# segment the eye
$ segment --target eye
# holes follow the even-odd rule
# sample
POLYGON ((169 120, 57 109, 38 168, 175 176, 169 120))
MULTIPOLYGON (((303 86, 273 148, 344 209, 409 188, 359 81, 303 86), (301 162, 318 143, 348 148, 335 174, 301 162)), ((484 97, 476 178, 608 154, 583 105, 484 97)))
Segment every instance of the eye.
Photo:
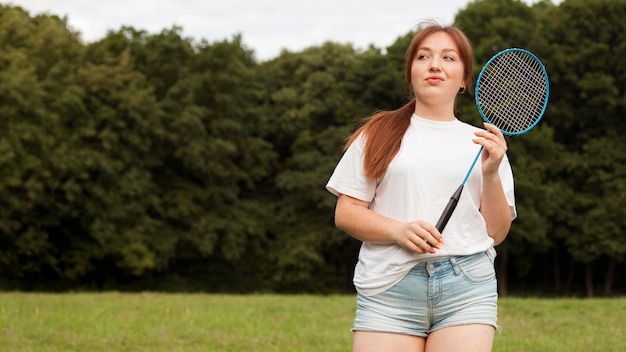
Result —
POLYGON ((445 55, 444 58, 444 60, 451 61, 456 61, 456 57, 452 55, 445 55))
POLYGON ((429 56, 426 54, 419 54, 415 57, 419 60, 423 60, 428 58, 429 56))

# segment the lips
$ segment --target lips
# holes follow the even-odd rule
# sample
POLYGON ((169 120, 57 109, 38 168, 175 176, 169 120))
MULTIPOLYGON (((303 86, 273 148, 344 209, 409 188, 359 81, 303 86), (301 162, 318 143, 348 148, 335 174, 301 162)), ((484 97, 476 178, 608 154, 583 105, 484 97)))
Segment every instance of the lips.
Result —
POLYGON ((435 83, 443 81, 443 78, 439 76, 430 76, 426 78, 427 83, 428 82, 435 83))

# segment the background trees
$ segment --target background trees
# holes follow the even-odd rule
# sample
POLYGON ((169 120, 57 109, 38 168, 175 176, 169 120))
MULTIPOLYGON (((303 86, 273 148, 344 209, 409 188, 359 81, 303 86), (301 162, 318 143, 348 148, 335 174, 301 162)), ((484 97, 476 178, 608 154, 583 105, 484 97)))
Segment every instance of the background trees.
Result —
POLYGON ((567 150, 567 162, 559 175, 563 183, 572 191, 568 199, 568 208, 561 220, 552 229, 559 239, 559 245, 564 246, 575 261, 584 265, 586 276, 585 280, 587 295, 593 295, 593 266, 603 268, 597 271, 605 281, 603 288, 606 294, 611 291, 616 261, 624 263, 626 249, 624 193, 625 182, 624 171, 626 152, 624 139, 618 135, 626 130, 626 94, 625 67, 626 37, 624 33, 626 25, 622 19, 626 12, 626 8, 621 1, 579 1, 564 2, 552 15, 555 20, 546 24, 546 38, 550 45, 550 61, 554 67, 552 77, 559 88, 555 93, 552 123, 556 131, 555 140, 567 150))
MULTIPOLYGON (((239 35, 214 43, 183 38, 176 27, 153 34, 127 26, 111 32, 98 42, 85 46, 58 16, 31 16, 20 8, 0 6, 0 287, 15 289, 130 289, 307 292, 352 292, 351 275, 360 244, 333 226, 334 197, 323 188, 338 160, 344 140, 361 118, 381 109, 396 109, 409 98, 403 79, 404 52, 413 33, 401 34, 389 48, 358 48, 330 42, 295 53, 286 51, 273 60, 258 63, 239 35)), ((476 74, 489 57, 506 47, 524 47, 536 53, 545 62, 551 81, 551 99, 544 121, 531 133, 509 139, 509 156, 515 173, 519 216, 497 259, 502 294, 527 292, 595 294, 596 287, 605 295, 625 290, 623 270, 626 253, 625 160, 626 67, 625 6, 622 1, 565 0, 557 6, 545 0, 531 6, 517 0, 478 0, 458 13, 455 24, 466 32, 475 46, 476 74)), ((460 100, 461 119, 474 123, 480 121, 470 94, 460 100)))

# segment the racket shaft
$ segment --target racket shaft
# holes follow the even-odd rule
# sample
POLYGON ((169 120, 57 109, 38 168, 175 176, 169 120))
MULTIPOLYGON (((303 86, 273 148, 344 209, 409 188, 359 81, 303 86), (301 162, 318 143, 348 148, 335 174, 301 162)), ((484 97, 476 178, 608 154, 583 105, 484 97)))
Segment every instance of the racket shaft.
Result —
POLYGON ((464 184, 461 184, 454 193, 451 197, 441 216, 436 225, 436 226, 440 233, 442 233, 449 220, 457 205, 463 190, 464 184))

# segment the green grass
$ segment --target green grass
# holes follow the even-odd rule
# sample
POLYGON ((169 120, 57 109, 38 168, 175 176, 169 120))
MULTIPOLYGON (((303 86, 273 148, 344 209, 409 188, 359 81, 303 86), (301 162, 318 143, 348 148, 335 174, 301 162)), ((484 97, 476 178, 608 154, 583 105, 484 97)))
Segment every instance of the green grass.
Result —
POLYGON ((600 352, 619 351, 626 351, 626 299, 521 299, 508 298, 499 300, 499 321, 502 331, 496 335, 494 351, 596 351, 600 352))
MULTIPOLYGON (((350 351, 352 335, 350 331, 354 312, 355 296, 166 294, 154 293, 133 294, 110 292, 106 293, 48 294, 0 293, 0 351, 182 351, 350 351)), ((626 299, 535 299, 507 298, 500 300, 500 324, 503 330, 496 335, 494 351, 626 351, 626 299)))

